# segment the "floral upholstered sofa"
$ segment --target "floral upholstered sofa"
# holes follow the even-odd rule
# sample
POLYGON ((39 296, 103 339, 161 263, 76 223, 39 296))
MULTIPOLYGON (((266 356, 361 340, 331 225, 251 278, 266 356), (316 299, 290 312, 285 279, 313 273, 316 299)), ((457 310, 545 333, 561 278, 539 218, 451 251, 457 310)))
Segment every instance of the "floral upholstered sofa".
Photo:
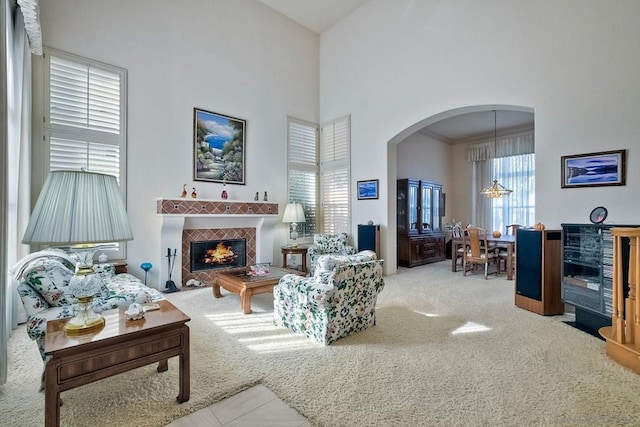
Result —
MULTIPOLYGON (((78 302, 69 291, 68 283, 75 270, 75 261, 63 251, 50 249, 31 254, 24 258, 12 269, 14 278, 18 283, 17 289, 25 311, 28 336, 37 343, 42 359, 46 361, 44 350, 44 339, 46 332, 46 324, 48 320, 74 317, 74 305, 78 302)), ((147 287, 135 276, 124 273, 116 275, 113 264, 97 264, 93 269, 102 276, 104 286, 101 293, 94 297, 92 308, 96 313, 128 305, 134 302, 145 303, 164 299, 163 295, 155 289, 147 287)))
POLYGON ((335 234, 315 234, 313 238, 313 244, 308 249, 307 253, 310 259, 310 275, 314 275, 315 269, 319 256, 328 254, 335 255, 352 255, 356 253, 356 251, 354 247, 348 244, 348 236, 346 232, 335 234))
POLYGON ((384 289, 383 272, 383 260, 376 260, 375 251, 363 251, 354 255, 322 255, 318 257, 316 269, 313 276, 303 277, 291 274, 283 276, 274 288, 274 325, 282 327, 286 327, 297 333, 303 334, 325 345, 329 344, 352 333, 364 330, 375 324, 375 308, 378 294, 384 289))

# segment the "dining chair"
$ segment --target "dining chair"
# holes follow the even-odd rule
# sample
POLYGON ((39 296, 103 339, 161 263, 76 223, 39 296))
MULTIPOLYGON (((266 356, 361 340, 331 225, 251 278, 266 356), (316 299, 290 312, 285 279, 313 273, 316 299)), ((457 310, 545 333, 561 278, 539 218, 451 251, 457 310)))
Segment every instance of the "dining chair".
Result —
POLYGON ((474 270, 476 265, 484 265, 484 274, 486 280, 488 277, 488 270, 489 264, 493 263, 496 267, 496 276, 500 271, 498 261, 498 257, 494 250, 488 244, 486 231, 477 227, 469 227, 466 234, 463 233, 463 246, 465 249, 463 253, 463 275, 466 275, 467 271, 474 270))
MULTIPOLYGON (((508 254, 507 248, 503 246, 498 246, 499 250, 498 252, 499 262, 500 263, 504 264, 504 271, 507 271, 508 262, 507 258, 508 254)), ((522 227, 521 225, 517 224, 512 224, 505 227, 507 235, 516 235, 518 229, 522 227)), ((512 259, 511 266, 512 264, 512 269, 515 268, 515 251, 512 251, 512 256, 511 254, 512 259)))
MULTIPOLYGON (((457 271, 457 265, 459 259, 463 265, 463 259, 465 248, 464 244, 461 245, 453 244, 457 246, 454 251, 454 253, 456 269, 457 271)), ((463 230, 461 224, 455 224, 452 228, 452 235, 453 239, 462 239, 465 232, 466 234, 466 230, 463 230)))

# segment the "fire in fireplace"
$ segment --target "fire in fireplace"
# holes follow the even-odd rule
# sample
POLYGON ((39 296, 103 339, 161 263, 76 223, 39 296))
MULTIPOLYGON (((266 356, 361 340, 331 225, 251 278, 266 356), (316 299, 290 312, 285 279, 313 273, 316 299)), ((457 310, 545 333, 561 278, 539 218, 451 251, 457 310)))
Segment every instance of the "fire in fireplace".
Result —
POLYGON ((246 239, 226 239, 224 240, 194 241, 190 242, 190 272, 224 268, 246 267, 246 239))

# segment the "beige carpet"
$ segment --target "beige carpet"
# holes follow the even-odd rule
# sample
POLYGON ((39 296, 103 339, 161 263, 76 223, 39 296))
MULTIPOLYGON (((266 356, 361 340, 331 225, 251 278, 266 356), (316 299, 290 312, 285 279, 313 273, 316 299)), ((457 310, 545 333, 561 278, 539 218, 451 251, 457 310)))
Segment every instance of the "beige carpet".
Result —
MULTIPOLYGON (((640 425, 640 377, 611 361, 605 354, 604 342, 561 323, 559 318, 542 317, 513 306, 513 283, 501 278, 483 279, 481 274, 466 277, 451 272, 448 261, 434 265, 402 270, 396 275, 385 278, 386 287, 379 298, 378 326, 338 341, 328 348, 271 326, 271 294, 256 295, 253 302, 254 314, 242 316, 237 295, 214 300, 209 288, 168 295, 170 300, 191 316, 192 350, 192 398, 187 404, 176 404, 177 376, 175 361, 170 362, 170 371, 159 375, 151 366, 63 393, 62 421, 65 426, 107 425, 159 426, 260 381, 317 426, 538 425, 548 426, 640 425)), ((24 426, 43 425, 43 394, 36 392, 40 371, 36 346, 24 338, 25 332, 21 327, 10 341, 10 382, 0 388, 0 419, 24 426)))

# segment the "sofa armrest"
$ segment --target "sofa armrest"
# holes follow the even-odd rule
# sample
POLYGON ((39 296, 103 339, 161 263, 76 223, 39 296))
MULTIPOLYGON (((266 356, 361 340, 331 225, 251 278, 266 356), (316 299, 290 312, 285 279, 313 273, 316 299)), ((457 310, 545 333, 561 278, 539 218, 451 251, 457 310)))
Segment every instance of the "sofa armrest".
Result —
POLYGON ((281 292, 289 298, 297 299, 298 304, 305 305, 310 304, 319 306, 323 305, 333 296, 335 289, 332 284, 323 284, 318 282, 312 277, 304 277, 294 274, 287 274, 281 278, 277 286, 281 292))

